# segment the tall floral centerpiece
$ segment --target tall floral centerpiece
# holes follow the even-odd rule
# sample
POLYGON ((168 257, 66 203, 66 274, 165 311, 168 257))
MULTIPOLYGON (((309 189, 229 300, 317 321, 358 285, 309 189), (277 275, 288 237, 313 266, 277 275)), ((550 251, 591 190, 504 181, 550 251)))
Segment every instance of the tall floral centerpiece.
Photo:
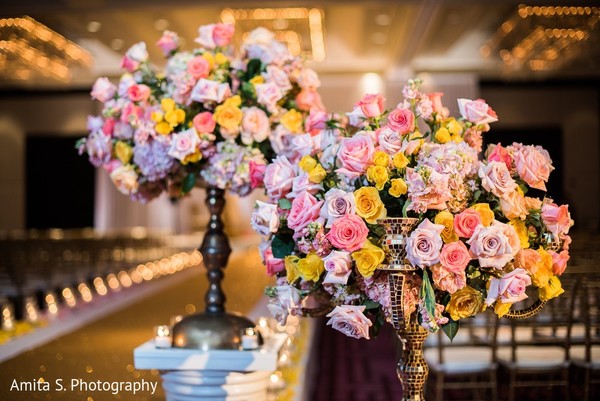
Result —
POLYGON ((320 84, 317 74, 305 65, 300 58, 292 56, 285 45, 275 40, 273 32, 260 28, 250 33, 237 50, 233 45, 234 29, 232 25, 218 23, 200 27, 195 41, 198 47, 188 51, 180 50, 180 41, 177 33, 166 31, 157 43, 166 58, 165 69, 160 69, 151 63, 145 42, 137 43, 126 52, 121 65, 125 72, 116 84, 105 78, 99 78, 93 86, 92 97, 102 103, 101 114, 88 119, 89 135, 78 142, 79 152, 87 154, 91 163, 106 170, 118 190, 136 201, 146 202, 165 192, 172 198, 184 196, 195 186, 207 187, 207 205, 211 214, 208 230, 200 247, 208 273, 210 284, 206 299, 206 313, 200 317, 211 321, 199 328, 190 326, 190 318, 175 327, 174 345, 195 348, 237 347, 240 342, 240 331, 235 324, 251 324, 245 321, 235 323, 228 339, 225 328, 215 325, 215 321, 225 322, 224 305, 225 299, 220 284, 231 249, 220 217, 224 204, 223 190, 229 190, 244 197, 255 187, 261 186, 266 166, 276 154, 287 154, 292 160, 295 156, 290 149, 299 149, 325 127, 326 114, 317 90, 320 84), (219 338, 205 338, 198 331, 207 324, 219 338))
POLYGON ((277 276, 277 285, 267 289, 271 311, 284 321, 288 314, 305 315, 317 311, 327 313, 327 324, 351 337, 369 339, 385 321, 393 323, 405 345, 405 353, 399 367, 405 400, 422 399, 422 386, 428 373, 420 350, 427 333, 443 329, 450 338, 454 337, 462 321, 492 307, 498 316, 510 315, 512 305, 527 298, 526 289, 534 287, 541 303, 562 293, 560 278, 569 258, 569 229, 572 225, 567 205, 558 205, 544 195, 549 174, 554 169, 548 153, 540 147, 514 143, 510 146, 490 145, 482 155, 482 135, 498 117, 484 100, 457 99, 461 117, 452 117, 442 103, 442 93, 422 93, 419 80, 411 80, 403 89, 404 100, 386 112, 383 96, 376 94, 365 95, 348 115, 348 125, 339 128, 337 140, 309 149, 295 165, 282 154, 266 167, 265 186, 270 201, 257 203, 252 220, 254 229, 265 236, 261 247, 268 274, 277 276))

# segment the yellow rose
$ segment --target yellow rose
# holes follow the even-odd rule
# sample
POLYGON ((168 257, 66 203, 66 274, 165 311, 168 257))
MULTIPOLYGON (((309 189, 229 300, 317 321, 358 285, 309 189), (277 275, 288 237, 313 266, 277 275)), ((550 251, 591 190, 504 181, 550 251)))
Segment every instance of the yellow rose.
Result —
POLYGON ((355 262, 358 270, 363 277, 371 277, 374 273, 375 269, 382 263, 385 258, 385 254, 383 250, 370 242, 368 239, 361 250, 353 252, 351 255, 355 262))
POLYGON ((173 126, 175 126, 185 121, 185 111, 181 109, 177 108, 176 109, 170 110, 165 113, 164 117, 165 121, 166 121, 173 126))
POLYGON ((263 76, 259 75, 258 75, 250 79, 250 83, 254 84, 252 85, 262 84, 266 81, 265 80, 263 76))
POLYGON ((515 219, 508 222, 508 224, 512 226, 515 230, 519 238, 522 249, 527 249, 530 245, 528 239, 528 230, 525 224, 525 222, 519 219, 515 219))
POLYGON ((204 52, 202 55, 202 56, 209 64, 210 69, 212 69, 214 65, 215 61, 215 58, 212 53, 208 52, 204 52))
POLYGON ((229 61, 227 57, 222 53, 220 52, 215 55, 215 62, 220 65, 225 64, 229 61))
POLYGON ((230 97, 224 101, 223 105, 239 107, 241 105, 242 101, 240 96, 239 95, 235 95, 230 97))
POLYGON ((386 167, 388 167, 390 163, 390 156, 386 153, 382 151, 376 151, 373 156, 373 164, 377 166, 386 167))
POLYGON ((117 141, 114 148, 115 154, 118 159, 123 163, 121 164, 128 164, 131 159, 133 155, 133 151, 130 145, 122 141, 117 141))
POLYGON ((381 166, 376 165, 370 166, 367 170, 367 178, 369 182, 374 183, 378 190, 382 190, 388 180, 388 172, 387 168, 381 166))
POLYGON ((284 114, 281 118, 281 124, 289 131, 293 133, 300 133, 302 130, 302 118, 303 118, 301 113, 293 109, 291 109, 284 114))
POLYGON ((504 303, 498 300, 495 304, 494 307, 494 311, 497 315, 498 317, 502 317, 508 313, 512 305, 512 303, 504 303))
POLYGON ((356 213, 370 224, 375 224, 378 219, 386 217, 387 211, 380 198, 378 190, 374 187, 362 187, 354 192, 356 207, 356 213))
POLYGON ((481 217, 482 223, 485 227, 490 226, 494 219, 494 214, 492 210, 490 208, 489 204, 485 203, 479 203, 470 207, 470 209, 474 210, 479 213, 480 217, 481 217))
POLYGON ((162 135, 168 135, 172 130, 173 129, 171 125, 168 123, 164 121, 162 121, 157 124, 156 124, 155 128, 156 132, 162 135))
POLYGON ((461 134, 462 128, 461 124, 456 120, 456 119, 452 118, 446 122, 445 126, 447 130, 453 137, 461 134))
POLYGON ((444 226, 444 230, 440 234, 444 242, 447 243, 454 242, 458 240, 458 235, 454 231, 454 218, 453 214, 447 211, 441 211, 435 216, 434 221, 435 224, 440 224, 444 226))
POLYGON ((327 174, 327 173, 321 164, 317 164, 317 166, 308 173, 308 180, 313 183, 318 184, 322 182, 325 178, 327 174))
POLYGON ((393 196, 397 198, 398 197, 407 193, 407 185, 405 181, 401 178, 396 178, 389 181, 391 182, 391 186, 388 192, 393 196))
POLYGON ((443 145, 451 140, 451 138, 450 134, 446 128, 442 127, 443 128, 438 129, 436 133, 435 134, 435 140, 443 145))
POLYGON ((405 168, 408 165, 409 161, 405 154, 403 152, 399 152, 394 155, 393 160, 393 166, 399 169, 405 168))
POLYGON ((299 260, 297 266, 300 273, 303 278, 308 281, 313 281, 315 282, 319 280, 321 273, 325 270, 323 261, 317 254, 313 253, 309 253, 306 257, 299 260))
POLYGON ((243 113, 240 108, 239 108, 233 104, 226 101, 225 103, 216 107, 213 117, 218 124, 222 127, 228 131, 233 133, 237 132, 243 117, 243 113))
POLYGON ((161 106, 162 110, 166 112, 171 111, 175 109, 176 105, 174 100, 170 98, 163 98, 161 101, 161 106))
POLYGON ((300 276, 300 273, 298 268, 298 264, 300 260, 299 256, 293 255, 289 255, 284 258, 284 263, 286 271, 287 277, 286 277, 288 282, 291 283, 295 282, 300 276))
POLYGON ((202 157, 202 153, 198 150, 196 152, 188 155, 181 161, 181 164, 185 165, 189 163, 195 163, 199 161, 202 157))
POLYGON ((543 287, 538 289, 539 299, 543 301, 547 301, 560 295, 565 292, 563 288, 562 289, 562 284, 557 276, 552 276, 549 281, 547 285, 543 287))
POLYGON ((553 274, 552 266, 553 262, 551 254, 549 253, 541 247, 537 251, 540 258, 536 265, 534 269, 529 270, 530 276, 531 274, 533 284, 538 288, 542 288, 547 286, 553 274))
POLYGON ((446 311, 450 314, 451 318, 456 321, 460 319, 471 317, 485 309, 484 299, 481 293, 475 289, 469 286, 466 286, 451 295, 451 299, 446 307, 446 311))
POLYGON ((314 158, 309 155, 304 155, 301 159, 299 163, 299 167, 304 171, 308 173, 309 172, 316 167, 318 163, 314 158))
POLYGON ((153 111, 151 115, 151 119, 156 123, 160 123, 164 118, 164 113, 161 111, 153 111))

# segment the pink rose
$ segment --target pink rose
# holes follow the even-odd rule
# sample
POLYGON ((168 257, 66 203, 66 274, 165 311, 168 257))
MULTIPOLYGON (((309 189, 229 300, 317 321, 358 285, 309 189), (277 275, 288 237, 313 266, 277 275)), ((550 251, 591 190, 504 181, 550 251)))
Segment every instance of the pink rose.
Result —
POLYGON ((138 124, 142 117, 144 113, 142 108, 132 103, 128 103, 123 109, 121 115, 121 121, 134 125, 138 124))
POLYGON ((354 214, 345 215, 333 222, 331 229, 327 235, 327 238, 334 247, 345 250, 349 252, 353 252, 361 249, 367 238, 368 234, 368 229, 362 218, 354 214))
POLYGON ((165 30, 162 35, 161 38, 157 41, 156 45, 160 48, 165 56, 169 55, 179 47, 179 36, 174 32, 167 30, 165 30))
POLYGON ((513 155, 516 169, 518 174, 527 184, 533 188, 546 191, 545 181, 547 182, 551 171, 554 169, 552 162, 547 151, 539 146, 526 146, 519 144, 513 144, 513 155))
POLYGON ((334 310, 325 316, 330 317, 326 325, 330 325, 335 329, 341 332, 347 336, 359 339, 364 338, 369 339, 369 328, 373 324, 363 313, 365 306, 357 306, 344 305, 340 306, 336 306, 334 310))
POLYGON ((286 92, 292 89, 292 85, 290 81, 289 76, 282 68, 272 65, 266 67, 266 72, 262 74, 266 81, 273 83, 280 88, 282 92, 286 92))
POLYGON ((374 118, 378 117, 382 115, 384 111, 384 102, 385 100, 382 95, 378 94, 366 94, 356 105, 360 108, 364 116, 368 118, 374 118))
POLYGON ((251 219, 252 228, 261 235, 267 236, 271 233, 275 233, 278 231, 280 223, 277 205, 264 202, 257 200, 251 219))
POLYGON ((443 267, 450 271, 455 273, 464 272, 471 259, 468 249, 462 241, 456 241, 444 245, 440 254, 440 262, 443 267))
POLYGON ((478 225, 482 224, 481 215, 476 211, 472 209, 467 209, 462 212, 456 215, 454 219, 454 230, 456 234, 460 237, 465 238, 470 238, 473 234, 478 225))
POLYGON ((249 172, 252 190, 253 189, 263 186, 263 184, 266 168, 266 164, 262 163, 258 163, 253 160, 251 160, 249 164, 249 172))
POLYGON ((428 219, 424 219, 406 240, 406 246, 407 258, 412 265, 422 267, 431 266, 439 262, 440 253, 443 243, 441 234, 445 226, 433 223, 428 219))
POLYGON ((364 125, 365 123, 364 119, 366 118, 362 111, 360 107, 356 106, 355 105, 352 111, 353 112, 347 112, 346 115, 348 118, 348 123, 353 126, 355 127, 359 127, 364 125))
POLYGON ((292 206, 287 219, 287 226, 297 232, 301 230, 310 223, 316 221, 319 217, 321 207, 324 201, 319 201, 311 194, 305 191, 297 196, 292 202, 292 206))
POLYGON ((103 103, 113 98, 117 90, 117 88, 109 79, 105 77, 101 77, 96 80, 93 86, 91 93, 91 97, 103 103))
POLYGON ((438 289, 452 294, 466 286, 466 274, 464 270, 460 271, 452 271, 440 264, 436 264, 430 267, 432 274, 432 279, 435 286, 438 289))
POLYGON ((114 130, 116 124, 116 120, 113 118, 107 118, 102 126, 102 131, 105 135, 109 136, 113 136, 114 130))
POLYGON ((414 115, 412 111, 408 109, 404 109, 396 108, 388 116, 388 127, 402 135, 405 135, 413 131, 415 124, 415 119, 414 115))
POLYGON ((355 198, 353 192, 346 192, 337 188, 331 188, 325 195, 325 203, 320 215, 327 220, 325 227, 330 228, 334 221, 347 214, 355 214, 356 205, 355 204, 355 198))
POLYGON ((328 272, 324 280, 324 283, 337 284, 346 284, 352 269, 352 260, 349 252, 341 251, 336 251, 334 250, 327 255, 323 260, 326 272, 328 272))
POLYGON ((198 114, 193 118, 192 123, 194 127, 198 133, 202 133, 204 134, 213 132, 216 126, 216 121, 215 121, 211 112, 206 111, 198 114))
POLYGON ((273 199, 281 198, 291 191, 294 177, 296 176, 294 168, 285 156, 278 156, 272 163, 267 166, 265 170, 264 183, 267 194, 273 199))
POLYGON ((505 164, 508 170, 510 170, 512 165, 512 158, 508 150, 499 143, 495 145, 490 145, 487 152, 489 152, 487 159, 489 161, 494 161, 501 162, 505 164))
POLYGON ((151 90, 147 85, 141 84, 137 84, 129 87, 127 91, 129 99, 134 102, 138 102, 147 100, 150 96, 151 90))
POLYGON ((294 198, 298 196, 304 192, 307 192, 312 195, 316 195, 318 192, 323 190, 323 186, 320 184, 316 184, 310 181, 307 173, 301 170, 298 175, 293 179, 292 192, 285 196, 288 198, 294 198))
POLYGON ((555 238, 560 238, 568 233, 573 222, 571 219, 570 214, 568 209, 568 205, 563 205, 559 206, 553 203, 546 203, 542 205, 541 214, 542 220, 547 229, 552 233, 555 238))
POLYGON ((310 110, 310 112, 305 121, 304 127, 306 132, 307 132, 312 136, 316 135, 326 128, 326 123, 328 119, 328 115, 325 111, 314 108, 310 110))
POLYGON ((257 107, 253 106, 251 107, 242 109, 243 115, 241 126, 241 139, 244 144, 249 145, 255 142, 262 142, 270 135, 270 122, 268 117, 264 111, 257 107))
POLYGON ((439 92, 433 92, 435 93, 431 93, 427 94, 427 95, 429 99, 432 103, 433 112, 437 113, 437 115, 443 118, 445 118, 449 115, 449 111, 448 108, 444 107, 441 99, 444 94, 445 93, 439 92))
POLYGON ((200 140, 194 128, 189 129, 173 135, 170 148, 168 152, 169 156, 171 156, 181 161, 183 161, 187 156, 192 154, 196 152, 199 148, 200 140))
POLYGON ((505 232, 505 224, 495 221, 488 227, 481 225, 478 226, 472 236, 467 242, 470 246, 470 251, 473 257, 478 258, 481 267, 492 267, 501 271, 507 263, 513 259, 519 249, 516 249, 513 254, 509 238, 505 232))
POLYGON ((190 98, 198 102, 206 102, 210 101, 220 103, 227 97, 231 96, 231 89, 228 83, 221 83, 203 78, 200 78, 192 90, 190 98))
POLYGON ((122 59, 121 64, 121 68, 123 68, 129 72, 134 72, 139 68, 140 64, 148 60, 149 56, 144 42, 139 42, 130 47, 122 59))
POLYGON ((214 25, 212 33, 212 38, 216 46, 223 47, 228 45, 231 41, 234 34, 234 30, 235 30, 234 26, 229 24, 218 23, 214 25))
POLYGON ((479 164, 478 174, 482 181, 482 184, 485 189, 500 198, 512 192, 516 191, 517 185, 513 178, 512 178, 508 169, 504 163, 496 161, 490 161, 487 165, 483 163, 479 164))
POLYGON ((562 250, 560 253, 550 250, 548 252, 551 254, 553 262, 552 268, 554 274, 559 276, 563 274, 567 266, 567 262, 569 261, 570 257, 568 250, 562 250))
POLYGON ((190 60, 187 67, 187 71, 194 79, 207 78, 210 72, 210 65, 208 61, 204 57, 200 56, 197 56, 190 60))
POLYGON ((408 195, 410 202, 407 210, 413 210, 419 213, 423 213, 429 209, 442 210, 447 208, 446 202, 452 198, 449 186, 449 174, 442 174, 436 171, 431 166, 422 166, 418 169, 408 168, 405 180, 408 187, 408 195))
POLYGON ((488 306, 499 300, 503 303, 512 304, 523 300, 528 297, 525 293, 526 288, 532 283, 531 278, 525 270, 521 268, 518 268, 498 279, 494 277, 491 278, 487 297, 485 301, 488 306))
POLYGON ((475 124, 488 124, 497 121, 498 119, 496 114, 490 106, 482 99, 472 100, 462 98, 458 100, 459 109, 462 116, 467 120, 475 124))
POLYGON ((299 86, 304 89, 310 89, 315 90, 322 85, 320 81, 317 73, 313 69, 307 68, 303 68, 298 77, 297 80, 299 86))
POLYGON ((268 110, 272 112, 276 111, 277 107, 277 102, 283 97, 283 93, 279 87, 273 83, 255 84, 258 102, 265 106, 268 110))
POLYGON ((275 258, 273 255, 272 249, 269 243, 265 243, 266 247, 260 246, 263 260, 263 262, 265 265, 267 274, 271 276, 277 275, 275 273, 281 272, 285 270, 285 264, 283 259, 275 258))
POLYGON ((364 174, 371 161, 374 151, 374 146, 372 138, 366 133, 362 131, 349 138, 343 138, 337 155, 339 163, 342 167, 336 170, 339 174, 343 174, 351 178, 354 178, 364 174))
POLYGON ((299 109, 303 111, 309 111, 312 109, 325 110, 320 94, 316 90, 310 89, 302 89, 295 98, 296 104, 299 109))
POLYGON ((389 126, 385 126, 380 129, 376 131, 377 139, 381 150, 392 156, 396 154, 401 151, 402 143, 402 137, 397 131, 392 130, 389 126))

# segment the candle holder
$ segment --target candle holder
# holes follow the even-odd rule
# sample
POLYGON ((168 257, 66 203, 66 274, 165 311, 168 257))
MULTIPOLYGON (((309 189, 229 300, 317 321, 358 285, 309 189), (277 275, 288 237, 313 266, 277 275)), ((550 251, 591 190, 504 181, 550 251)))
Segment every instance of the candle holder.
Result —
MULTIPOLYGON (((190 348, 206 350, 227 349, 240 349, 242 342, 242 332, 247 328, 252 328, 256 325, 248 319, 237 313, 227 313, 224 306, 226 298, 221 286, 221 282, 224 276, 223 270, 226 266, 231 252, 229 240, 223 229, 224 225, 221 216, 225 203, 224 190, 209 185, 207 189, 206 204, 210 214, 208 229, 199 250, 203 257, 209 283, 209 288, 205 295, 206 307, 204 312, 185 317, 173 326, 173 346, 179 348, 190 348)), ((259 346, 263 343, 259 335, 259 346)))

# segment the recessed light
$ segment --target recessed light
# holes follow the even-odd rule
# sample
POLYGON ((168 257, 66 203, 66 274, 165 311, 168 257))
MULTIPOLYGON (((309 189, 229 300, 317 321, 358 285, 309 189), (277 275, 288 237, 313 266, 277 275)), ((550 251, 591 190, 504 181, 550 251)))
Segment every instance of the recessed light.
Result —
POLYGON ((386 41, 387 36, 385 33, 381 32, 376 32, 372 34, 370 38, 372 43, 379 45, 384 44, 386 41))
POLYGON ((385 14, 378 14, 375 18, 375 23, 378 25, 382 26, 386 26, 390 24, 391 22, 391 18, 389 15, 385 14))
POLYGON ((113 50, 117 51, 122 49, 124 45, 124 40, 120 39, 115 39, 113 40, 112 40, 110 45, 113 50))
POLYGON ((156 19, 154 23, 154 28, 159 31, 163 31, 167 29, 169 26, 169 21, 165 19, 156 19))
POLYGON ((87 28, 88 32, 93 33, 95 33, 99 31, 102 25, 99 21, 91 21, 87 24, 87 28))

